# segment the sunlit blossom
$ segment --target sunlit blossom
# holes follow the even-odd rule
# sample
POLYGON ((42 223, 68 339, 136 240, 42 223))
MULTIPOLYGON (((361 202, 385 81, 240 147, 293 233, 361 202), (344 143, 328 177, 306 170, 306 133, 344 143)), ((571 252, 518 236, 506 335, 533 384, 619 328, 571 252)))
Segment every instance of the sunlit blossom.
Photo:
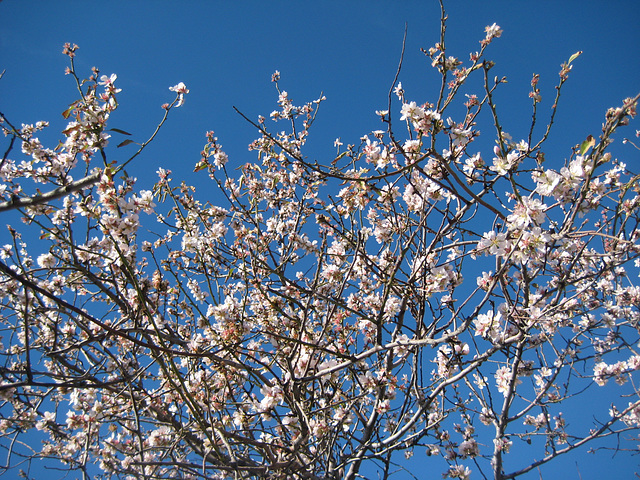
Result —
POLYGON ((181 107, 184 103, 184 96, 189 93, 189 91, 186 87, 186 85, 182 82, 181 82, 176 85, 172 87, 169 87, 169 91, 170 90, 177 93, 178 95, 177 100, 176 107, 181 107))

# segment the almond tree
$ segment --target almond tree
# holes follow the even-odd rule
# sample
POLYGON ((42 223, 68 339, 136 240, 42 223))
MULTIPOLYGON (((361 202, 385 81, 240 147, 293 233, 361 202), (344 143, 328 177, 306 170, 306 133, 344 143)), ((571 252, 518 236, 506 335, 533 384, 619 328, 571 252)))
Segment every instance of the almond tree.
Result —
MULTIPOLYGON (((195 165, 206 191, 173 180, 169 170, 161 168, 153 191, 138 190, 124 168, 138 157, 189 92, 183 83, 171 88, 176 94, 152 136, 143 143, 113 140, 128 133, 106 125, 117 104, 116 78, 96 71, 82 81, 73 66, 77 45, 64 45, 79 97, 63 114, 70 121, 58 146, 48 149, 36 138, 47 122, 19 127, 1 115, 6 144, 0 169, 1 212, 24 221, 9 228, 10 241, 0 249, 1 361, 0 444, 5 452, 3 468, 33 476, 34 459, 46 458, 54 468, 81 472, 82 478, 254 478, 309 479, 404 478, 424 463, 433 464, 434 477, 514 479, 596 439, 608 439, 611 450, 632 450, 640 421, 640 402, 633 372, 640 368, 638 351, 640 222, 638 175, 608 152, 615 135, 634 115, 639 94, 606 112, 599 137, 587 137, 565 152, 544 152, 563 87, 579 52, 562 65, 555 93, 541 93, 536 74, 531 81, 532 123, 527 139, 513 139, 503 125, 493 97, 505 79, 492 76, 486 49, 502 32, 497 25, 488 26, 478 51, 461 61, 445 49, 446 16, 443 8, 441 38, 425 52, 442 81, 440 92, 404 92, 397 74, 377 130, 346 146, 336 139, 336 157, 316 161, 304 146, 324 97, 297 107, 280 85, 280 72, 273 74, 279 102, 270 119, 245 117, 259 134, 250 147, 257 157, 236 175, 213 131, 195 165), (581 422, 568 422, 562 411, 595 394, 609 399, 610 409, 586 410, 581 422), (496 141, 492 151, 478 152, 481 112, 493 119, 482 127, 496 141), (544 129, 538 126, 543 94, 554 103, 544 129), (116 147, 135 152, 123 163, 110 160, 116 147), (452 119, 454 104, 466 113, 452 119)), ((637 154, 627 139, 628 155, 637 154)))

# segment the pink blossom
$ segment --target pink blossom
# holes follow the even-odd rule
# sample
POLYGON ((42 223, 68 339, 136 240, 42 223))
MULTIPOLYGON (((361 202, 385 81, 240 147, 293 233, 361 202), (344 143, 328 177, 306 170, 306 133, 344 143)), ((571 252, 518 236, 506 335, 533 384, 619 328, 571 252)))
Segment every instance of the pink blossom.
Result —
POLYGON ((169 87, 169 91, 170 90, 177 93, 178 95, 177 100, 176 107, 181 107, 184 103, 184 95, 189 94, 189 90, 185 87, 187 86, 182 82, 172 87, 169 87))
POLYGON ((492 24, 492 25, 485 27, 486 36, 484 40, 488 42, 495 38, 499 38, 500 37, 502 33, 502 29, 495 23, 492 24))
POLYGON ((489 254, 499 256, 504 255, 509 247, 510 246, 505 233, 499 232, 491 231, 485 233, 482 239, 478 242, 477 251, 481 252, 484 251, 489 254))
MULTIPOLYGON (((506 397, 509 392, 509 387, 511 382, 512 372, 511 368, 507 366, 499 367, 495 374, 497 389, 501 393, 506 397)), ((519 384, 522 382, 516 378, 514 382, 514 386, 519 384)))
POLYGON ((120 89, 116 89, 114 85, 115 80, 117 79, 117 75, 115 74, 111 74, 109 78, 105 75, 100 76, 100 80, 99 85, 104 85, 108 92, 112 94, 118 93, 122 90, 120 89))

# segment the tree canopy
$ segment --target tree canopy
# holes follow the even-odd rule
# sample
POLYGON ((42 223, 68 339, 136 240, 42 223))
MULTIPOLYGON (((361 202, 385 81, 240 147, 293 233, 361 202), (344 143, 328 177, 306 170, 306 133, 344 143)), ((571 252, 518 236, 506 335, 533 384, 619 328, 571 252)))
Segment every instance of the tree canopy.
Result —
MULTIPOLYGON (((274 478, 344 479, 420 476, 410 458, 419 455, 443 478, 517 478, 573 450, 604 440, 606 449, 635 451, 640 415, 636 370, 640 369, 639 339, 640 196, 636 162, 615 158, 609 148, 636 114, 637 94, 604 112, 601 133, 584 137, 560 154, 544 149, 578 52, 561 65, 555 92, 540 92, 538 74, 531 78, 531 125, 526 138, 512 138, 493 97, 507 79, 494 76, 486 52, 502 32, 498 24, 488 26, 476 52, 459 59, 445 48, 446 15, 443 8, 440 39, 423 53, 442 80, 439 92, 405 92, 400 61, 386 109, 377 112, 381 128, 352 141, 336 139, 332 158, 318 160, 306 144, 324 97, 299 105, 288 95, 276 70, 277 109, 254 120, 240 111, 258 137, 248 146, 257 159, 234 171, 216 133, 210 131, 193 171, 208 180, 197 186, 173 178, 169 167, 159 169, 153 190, 140 190, 125 168, 140 159, 174 110, 189 101, 187 86, 179 82, 153 134, 144 142, 112 125, 110 117, 118 107, 117 77, 94 70, 86 80, 75 68, 76 44, 63 46, 78 96, 62 114, 69 121, 58 144, 47 147, 37 137, 49 124, 18 125, 15 120, 0 116, 5 139, 0 170, 1 213, 12 219, 9 242, 0 248, 0 446, 6 451, 5 470, 22 469, 28 477, 35 459, 48 459, 57 469, 78 471, 87 478, 274 478), (609 402, 603 410, 582 409, 581 422, 567 421, 567 409, 591 399, 595 391, 609 402), (552 106, 549 114, 540 114, 543 95, 552 106)), ((637 158, 637 146, 627 137, 628 156, 637 158)))

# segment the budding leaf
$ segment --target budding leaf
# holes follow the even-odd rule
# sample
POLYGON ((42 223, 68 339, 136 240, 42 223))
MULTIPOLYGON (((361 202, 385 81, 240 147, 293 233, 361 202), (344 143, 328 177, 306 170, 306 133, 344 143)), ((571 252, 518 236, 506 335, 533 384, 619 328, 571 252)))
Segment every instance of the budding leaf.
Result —
POLYGON ((126 139, 128 140, 125 140, 119 144, 118 143, 117 148, 119 148, 133 143, 137 143, 130 139, 126 139))
POLYGON ((332 165, 336 165, 338 161, 342 159, 348 152, 346 151, 340 154, 332 161, 332 165))
POLYGON ((579 51, 575 53, 570 57, 568 62, 567 65, 569 65, 584 52, 580 51, 579 51))
POLYGON ((69 107, 69 108, 62 112, 62 116, 67 120, 71 113, 74 109, 75 108, 73 104, 72 106, 69 107))
POLYGON ((588 150, 594 146, 595 146, 595 138, 591 135, 589 135, 585 141, 581 143, 579 151, 580 155, 584 155, 588 150))
POLYGON ((131 134, 127 132, 117 128, 111 128, 110 131, 113 131, 121 134, 130 136, 131 134))

